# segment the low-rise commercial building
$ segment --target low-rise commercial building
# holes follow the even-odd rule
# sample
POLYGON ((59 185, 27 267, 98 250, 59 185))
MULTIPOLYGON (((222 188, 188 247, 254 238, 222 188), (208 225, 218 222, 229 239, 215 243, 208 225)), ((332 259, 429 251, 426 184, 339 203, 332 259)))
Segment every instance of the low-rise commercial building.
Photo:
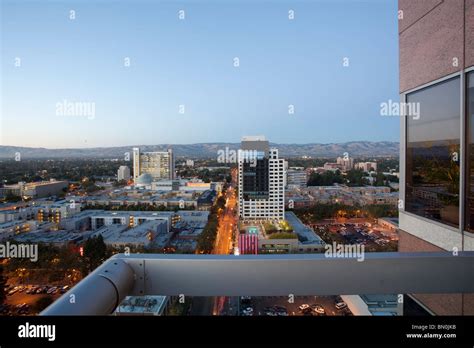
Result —
POLYGON ((143 222, 139 225, 132 227, 120 224, 108 225, 103 226, 94 232, 91 236, 102 236, 104 243, 118 249, 124 248, 128 246, 135 247, 140 247, 147 248, 152 247, 161 248, 165 247, 169 240, 170 236, 167 229, 167 222, 163 220, 151 220, 143 222))
POLYGON ((65 192, 64 191, 68 186, 68 182, 63 180, 59 181, 52 180, 50 181, 40 182, 28 183, 23 186, 22 196, 29 198, 37 198, 48 197, 58 195, 65 192))
POLYGON ((59 195, 65 192, 68 186, 68 182, 63 180, 58 181, 51 179, 53 180, 47 181, 26 183, 24 182, 19 182, 18 184, 10 185, 6 185, 0 188, 0 199, 11 195, 28 198, 41 198, 59 195))
POLYGON ((0 223, 0 241, 5 240, 20 234, 27 233, 36 229, 38 225, 37 221, 31 220, 26 221, 20 220, 11 221, 0 223))

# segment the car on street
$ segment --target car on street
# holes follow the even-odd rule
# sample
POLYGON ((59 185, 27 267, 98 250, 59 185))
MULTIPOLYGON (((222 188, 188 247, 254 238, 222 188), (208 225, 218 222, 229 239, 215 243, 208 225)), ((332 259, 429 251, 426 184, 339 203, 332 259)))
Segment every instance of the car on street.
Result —
POLYGON ((19 287, 17 286, 15 287, 8 292, 9 297, 10 296, 16 293, 17 291, 18 293, 19 287))
POLYGON ((36 294, 43 294, 47 292, 48 288, 47 286, 41 286, 36 290, 36 294))
POLYGON ((16 306, 17 310, 17 313, 20 314, 24 314, 28 313, 29 309, 29 305, 25 303, 21 303, 23 304, 20 304, 16 306))
POLYGON ((58 288, 54 286, 54 287, 49 288, 46 293, 49 294, 54 294, 56 293, 58 288))

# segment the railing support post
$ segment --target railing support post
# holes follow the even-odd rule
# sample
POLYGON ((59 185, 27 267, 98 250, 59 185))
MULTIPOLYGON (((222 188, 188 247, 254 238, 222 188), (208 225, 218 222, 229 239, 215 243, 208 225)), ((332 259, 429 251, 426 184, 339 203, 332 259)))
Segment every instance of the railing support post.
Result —
POLYGON ((107 315, 113 312, 118 305, 130 292, 134 285, 135 277, 133 270, 123 259, 116 257, 112 257, 90 274, 41 313, 41 315, 107 315))

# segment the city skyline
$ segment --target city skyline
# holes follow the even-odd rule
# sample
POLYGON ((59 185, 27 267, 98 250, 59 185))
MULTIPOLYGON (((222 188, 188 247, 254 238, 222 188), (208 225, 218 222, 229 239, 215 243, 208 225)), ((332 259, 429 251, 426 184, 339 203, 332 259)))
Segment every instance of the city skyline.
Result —
POLYGON ((474 317, 474 51, 474 0, 181 0, 0 0, 0 320, 4 320, 4 342, 16 345, 31 342, 79 343, 138 344, 145 341, 179 343, 213 342, 314 343, 314 327, 318 324, 318 343, 429 343, 472 344, 473 332, 466 329, 474 317), (250 316, 255 328, 271 319, 273 331, 251 330, 235 335, 243 319, 250 316), (79 326, 90 327, 86 335, 77 333, 79 326), (178 328, 184 335, 171 335, 178 328))
POLYGON ((2 49, 2 118, 1 145, 55 148, 111 147, 124 145, 187 144, 229 141, 239 143, 241 134, 265 134, 276 143, 331 143, 369 139, 377 141, 394 141, 398 140, 399 118, 380 116, 380 103, 398 99, 397 5, 395 1, 315 2, 277 2, 270 8, 262 1, 243 7, 241 2, 232 2, 224 7, 210 2, 185 2, 181 4, 119 1, 107 6, 103 3, 87 4, 79 2, 38 4, 4 1, 2 5, 3 32, 2 49))

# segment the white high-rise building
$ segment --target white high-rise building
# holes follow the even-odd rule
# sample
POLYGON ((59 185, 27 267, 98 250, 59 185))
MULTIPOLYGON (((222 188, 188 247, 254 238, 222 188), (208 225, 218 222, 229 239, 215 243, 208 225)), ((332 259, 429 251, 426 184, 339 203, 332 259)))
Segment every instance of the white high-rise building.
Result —
POLYGON ((173 180, 175 176, 174 173, 174 158, 172 150, 157 152, 140 152, 139 148, 133 148, 133 177, 135 181, 140 176, 144 174, 149 174, 153 180, 173 180))
POLYGON ((129 180, 131 176, 130 174, 130 170, 128 166, 120 166, 117 173, 117 180, 120 181, 127 181, 129 180))
POLYGON ((241 219, 258 220, 283 220, 285 211, 284 201, 285 175, 285 168, 284 159, 280 159, 278 153, 278 149, 273 148, 269 149, 269 142, 262 136, 256 136, 252 137, 243 137, 238 157, 239 181, 239 214, 241 219))

